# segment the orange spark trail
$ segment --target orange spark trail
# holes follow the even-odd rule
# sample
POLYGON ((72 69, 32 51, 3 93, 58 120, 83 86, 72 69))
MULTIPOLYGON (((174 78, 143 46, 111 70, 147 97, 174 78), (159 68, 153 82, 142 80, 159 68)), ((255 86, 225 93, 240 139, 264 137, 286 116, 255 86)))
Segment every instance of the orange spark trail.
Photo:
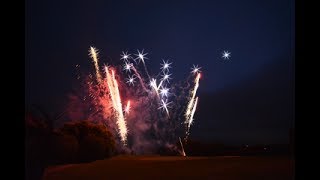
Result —
POLYGON ((90 55, 93 60, 96 72, 96 77, 99 84, 101 81, 101 75, 99 70, 98 61, 98 52, 96 48, 92 47, 90 47, 89 55, 90 55))
POLYGON ((107 66, 105 66, 106 76, 111 98, 114 110, 115 110, 116 114, 117 122, 116 122, 118 126, 119 132, 120 138, 121 136, 121 140, 125 145, 127 138, 127 129, 126 124, 123 113, 122 108, 122 106, 119 91, 118 84, 115 78, 115 74, 113 70, 111 70, 112 74, 112 76, 110 76, 110 73, 107 66))

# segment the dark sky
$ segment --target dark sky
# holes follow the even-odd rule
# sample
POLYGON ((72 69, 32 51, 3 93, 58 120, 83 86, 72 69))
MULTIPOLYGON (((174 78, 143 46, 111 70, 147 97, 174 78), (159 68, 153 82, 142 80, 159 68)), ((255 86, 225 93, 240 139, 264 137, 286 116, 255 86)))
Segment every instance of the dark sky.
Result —
POLYGON ((135 53, 137 49, 145 49, 149 58, 146 62, 151 71, 157 72, 162 58, 169 59, 173 62, 173 69, 174 79, 181 80, 187 76, 193 64, 199 64, 203 73, 199 90, 199 105, 192 131, 192 137, 207 140, 216 140, 235 143, 282 143, 288 141, 289 129, 294 124, 294 57, 295 47, 294 0, 270 0, 266 1, 252 0, 212 0, 204 1, 200 0, 190 1, 152 1, 148 0, 122 1, 102 1, 26 0, 26 28, 25 91, 26 105, 38 104, 57 113, 63 108, 68 94, 76 83, 75 65, 80 64, 83 71, 92 71, 92 65, 88 55, 88 48, 92 45, 98 48, 101 54, 100 58, 102 62, 118 62, 121 51, 126 50, 135 53), (225 49, 231 52, 230 60, 221 59, 221 54, 225 49))

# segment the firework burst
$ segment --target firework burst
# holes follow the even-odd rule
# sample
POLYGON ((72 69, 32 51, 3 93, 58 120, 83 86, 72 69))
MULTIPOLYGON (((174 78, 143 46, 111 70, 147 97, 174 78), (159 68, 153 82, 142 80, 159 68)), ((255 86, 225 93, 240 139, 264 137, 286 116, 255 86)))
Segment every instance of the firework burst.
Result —
POLYGON ((130 75, 127 79, 126 83, 130 84, 128 85, 133 85, 134 87, 135 80, 136 78, 133 74, 131 77, 130 75))
POLYGON ((129 54, 126 52, 122 52, 120 60, 125 60, 123 61, 128 62, 129 59, 132 59, 131 54, 129 54))
POLYGON ((229 59, 231 57, 231 53, 227 51, 224 51, 222 54, 222 58, 227 59, 229 59))
MULTIPOLYGON (((174 83, 172 76, 170 72, 172 62, 162 60, 160 71, 157 75, 150 76, 145 62, 147 53, 138 50, 138 54, 133 54, 137 57, 133 58, 128 52, 122 52, 119 59, 123 61, 123 65, 115 66, 112 65, 104 66, 105 78, 99 73, 98 52, 96 48, 90 47, 89 52, 94 64, 95 72, 97 83, 93 81, 93 76, 89 75, 85 82, 88 94, 85 94, 84 98, 87 104, 87 108, 91 110, 88 116, 92 119, 99 119, 116 133, 119 135, 120 143, 128 146, 127 141, 131 140, 129 149, 136 150, 140 147, 146 148, 145 146, 155 146, 167 144, 173 144, 179 139, 177 138, 185 133, 189 134, 190 127, 193 123, 198 101, 198 97, 196 97, 197 89, 199 88, 200 72, 201 67, 193 65, 192 74, 195 75, 194 85, 191 89, 180 84, 174 83), (185 91, 189 92, 188 98, 184 98, 185 91), (182 118, 186 126, 182 126, 182 118), (156 139, 149 139, 146 137, 155 137, 156 139), (144 72, 138 71, 143 68, 144 72), (143 142, 144 146, 140 144, 143 142)), ((186 155, 179 137, 183 156, 186 155)), ((183 83, 189 84, 189 79, 183 83)))
POLYGON ((168 62, 169 61, 164 61, 163 59, 163 64, 159 64, 161 65, 161 68, 160 69, 164 72, 168 72, 169 71, 169 67, 170 68, 172 67, 169 65, 173 64, 168 62))

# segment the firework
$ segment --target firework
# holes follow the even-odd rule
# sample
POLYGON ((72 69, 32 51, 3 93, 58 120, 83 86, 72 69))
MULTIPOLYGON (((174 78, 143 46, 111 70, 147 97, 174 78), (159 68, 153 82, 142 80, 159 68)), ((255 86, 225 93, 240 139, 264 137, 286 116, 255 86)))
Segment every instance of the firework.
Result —
POLYGON ((184 150, 183 145, 181 141, 181 138, 179 136, 179 140, 182 150, 182 155, 185 156, 186 156, 186 154, 184 150))
POLYGON ((123 70, 127 72, 131 72, 131 71, 133 64, 131 63, 125 62, 123 69, 123 70))
POLYGON ((116 113, 117 122, 120 138, 121 136, 121 140, 124 144, 126 143, 127 135, 127 129, 126 124, 123 113, 122 108, 121 100, 119 92, 118 84, 115 78, 115 75, 114 70, 111 70, 112 74, 112 76, 110 76, 110 73, 107 66, 105 66, 106 77, 109 90, 113 106, 114 109, 116 113))
POLYGON ((185 114, 186 120, 185 124, 186 123, 187 124, 190 122, 188 121, 193 105, 194 105, 194 101, 197 90, 199 86, 199 80, 201 75, 199 74, 201 73, 198 73, 196 78, 195 80, 195 84, 194 88, 191 92, 192 95, 188 104, 187 109, 185 114))
POLYGON ((226 52, 225 50, 222 54, 222 58, 227 59, 228 59, 232 56, 230 55, 231 53, 227 51, 226 52))
POLYGON ((198 65, 195 66, 194 64, 192 69, 191 67, 191 69, 193 71, 190 71, 194 74, 196 74, 200 72, 201 67, 198 67, 198 65))
POLYGON ((197 97, 193 106, 190 116, 188 122, 189 120, 187 133, 189 133, 190 127, 192 124, 194 119, 193 118, 194 114, 196 110, 198 99, 198 97, 197 97))
POLYGON ((96 77, 99 84, 101 81, 101 77, 98 64, 98 52, 96 48, 92 47, 90 47, 89 54, 93 60, 96 72, 96 77))
POLYGON ((125 60, 123 61, 127 62, 129 58, 130 60, 132 58, 130 53, 129 55, 127 52, 122 52, 120 60, 125 60))
POLYGON ((163 64, 159 64, 161 65, 161 68, 160 69, 164 72, 169 71, 169 68, 172 68, 169 66, 173 63, 169 63, 168 61, 164 61, 163 59, 163 64))
POLYGON ((169 113, 168 109, 169 105, 171 102, 168 103, 167 100, 165 102, 162 98, 161 101, 161 106, 157 109, 164 109, 169 117, 169 113))
POLYGON ((133 85, 134 87, 135 79, 134 75, 131 76, 130 75, 127 79, 126 83, 130 84, 128 85, 133 85))
POLYGON ((127 100, 127 105, 125 107, 125 111, 124 109, 125 113, 126 114, 128 115, 130 112, 131 108, 130 103, 130 99, 128 102, 127 100))
POLYGON ((160 95, 164 97, 168 97, 169 93, 169 88, 163 87, 164 88, 160 89, 160 95))
POLYGON ((149 85, 150 85, 151 88, 153 88, 159 98, 159 91, 158 93, 159 89, 159 86, 157 86, 156 79, 152 78, 149 85))
POLYGON ((148 92, 147 88, 146 88, 144 83, 143 80, 138 72, 134 66, 132 66, 132 68, 138 78, 140 82, 140 84, 144 90, 144 91, 148 92))
MULTIPOLYGON (((94 63, 96 77, 98 84, 91 74, 86 82, 88 94, 81 98, 88 102, 93 102, 89 106, 90 111, 89 118, 94 119, 100 118, 105 125, 112 130, 112 133, 120 135, 119 142, 126 145, 121 147, 125 147, 132 148, 136 147, 135 143, 140 145, 143 140, 147 146, 163 144, 173 144, 177 141, 178 133, 185 133, 189 134, 190 127, 193 123, 198 101, 196 94, 199 87, 199 81, 201 76, 200 71, 201 67, 193 65, 192 72, 194 76, 194 83, 190 90, 189 81, 190 75, 185 82, 189 85, 185 88, 183 84, 171 82, 172 76, 170 70, 172 62, 162 60, 160 70, 157 75, 149 75, 145 61, 147 53, 138 50, 138 53, 134 59, 128 52, 122 52, 119 59, 123 61, 123 65, 115 66, 104 66, 105 74, 100 75, 98 61, 98 52, 94 47, 90 47, 89 51, 94 63), (149 133, 153 133, 155 140, 151 141, 147 138, 144 139, 144 133, 149 133), (186 102, 184 97, 185 91, 189 91, 189 96, 186 102), (181 125, 180 117, 184 118, 185 127, 181 125), (121 101, 121 98, 128 99, 125 103, 121 101), (134 99, 134 109, 131 108, 134 99), (130 129, 130 138, 127 136, 130 129), (130 121, 127 120, 130 113, 130 121), (129 146, 127 143, 129 138, 130 140, 129 146), (142 69, 146 72, 138 71, 142 69), (181 128, 182 132, 177 128, 181 128), (159 110, 164 113, 159 113, 159 110), (139 83, 135 84, 137 80, 139 83)), ((179 136, 179 139, 182 150, 182 155, 186 156, 183 145, 179 136)), ((151 134, 145 134, 148 138, 151 134)))
POLYGON ((145 56, 149 53, 144 53, 146 54, 142 53, 145 51, 143 49, 141 52, 138 50, 137 49, 138 53, 137 55, 136 53, 137 58, 135 60, 139 59, 137 60, 139 60, 138 64, 141 60, 142 61, 145 71, 150 81, 150 76, 148 72, 147 68, 145 64, 145 59, 149 59, 146 57, 145 56))
POLYGON ((169 74, 165 73, 162 75, 162 77, 161 81, 167 81, 169 84, 169 79, 172 79, 169 77, 173 74, 169 74))
POLYGON ((144 53, 146 54, 142 53, 145 51, 143 49, 141 52, 138 50, 137 49, 138 53, 139 54, 134 54, 138 57, 133 60, 139 60, 138 64, 139 63, 140 63, 141 60, 144 64, 146 62, 144 60, 149 58, 145 57, 148 53, 144 53))

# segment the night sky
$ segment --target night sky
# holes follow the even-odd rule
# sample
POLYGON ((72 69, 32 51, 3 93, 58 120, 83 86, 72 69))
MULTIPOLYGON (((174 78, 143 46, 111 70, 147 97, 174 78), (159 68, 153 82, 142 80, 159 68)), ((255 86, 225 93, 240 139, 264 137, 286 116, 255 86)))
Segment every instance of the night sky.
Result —
POLYGON ((172 63, 173 82, 184 79, 189 75, 192 64, 197 64, 202 67, 203 75, 200 82, 199 94, 199 104, 191 131, 191 138, 195 138, 205 141, 219 141, 229 143, 287 143, 289 139, 289 129, 293 127, 294 121, 294 58, 295 47, 294 0, 270 0, 266 1, 252 0, 212 0, 204 1, 200 0, 190 1, 152 1, 148 0, 122 1, 104 1, 26 0, 25 43, 25 105, 37 104, 43 107, 53 114, 58 113, 64 109, 67 102, 67 95, 73 90, 77 83, 75 65, 80 64, 82 72, 90 72, 94 70, 88 54, 88 46, 96 46, 100 51, 100 62, 114 64, 119 62, 121 51, 128 51, 135 54, 137 49, 143 49, 148 53, 146 63, 151 72, 157 73, 162 59, 169 59, 172 63), (231 52, 231 58, 225 61, 221 56, 224 50, 231 52))

